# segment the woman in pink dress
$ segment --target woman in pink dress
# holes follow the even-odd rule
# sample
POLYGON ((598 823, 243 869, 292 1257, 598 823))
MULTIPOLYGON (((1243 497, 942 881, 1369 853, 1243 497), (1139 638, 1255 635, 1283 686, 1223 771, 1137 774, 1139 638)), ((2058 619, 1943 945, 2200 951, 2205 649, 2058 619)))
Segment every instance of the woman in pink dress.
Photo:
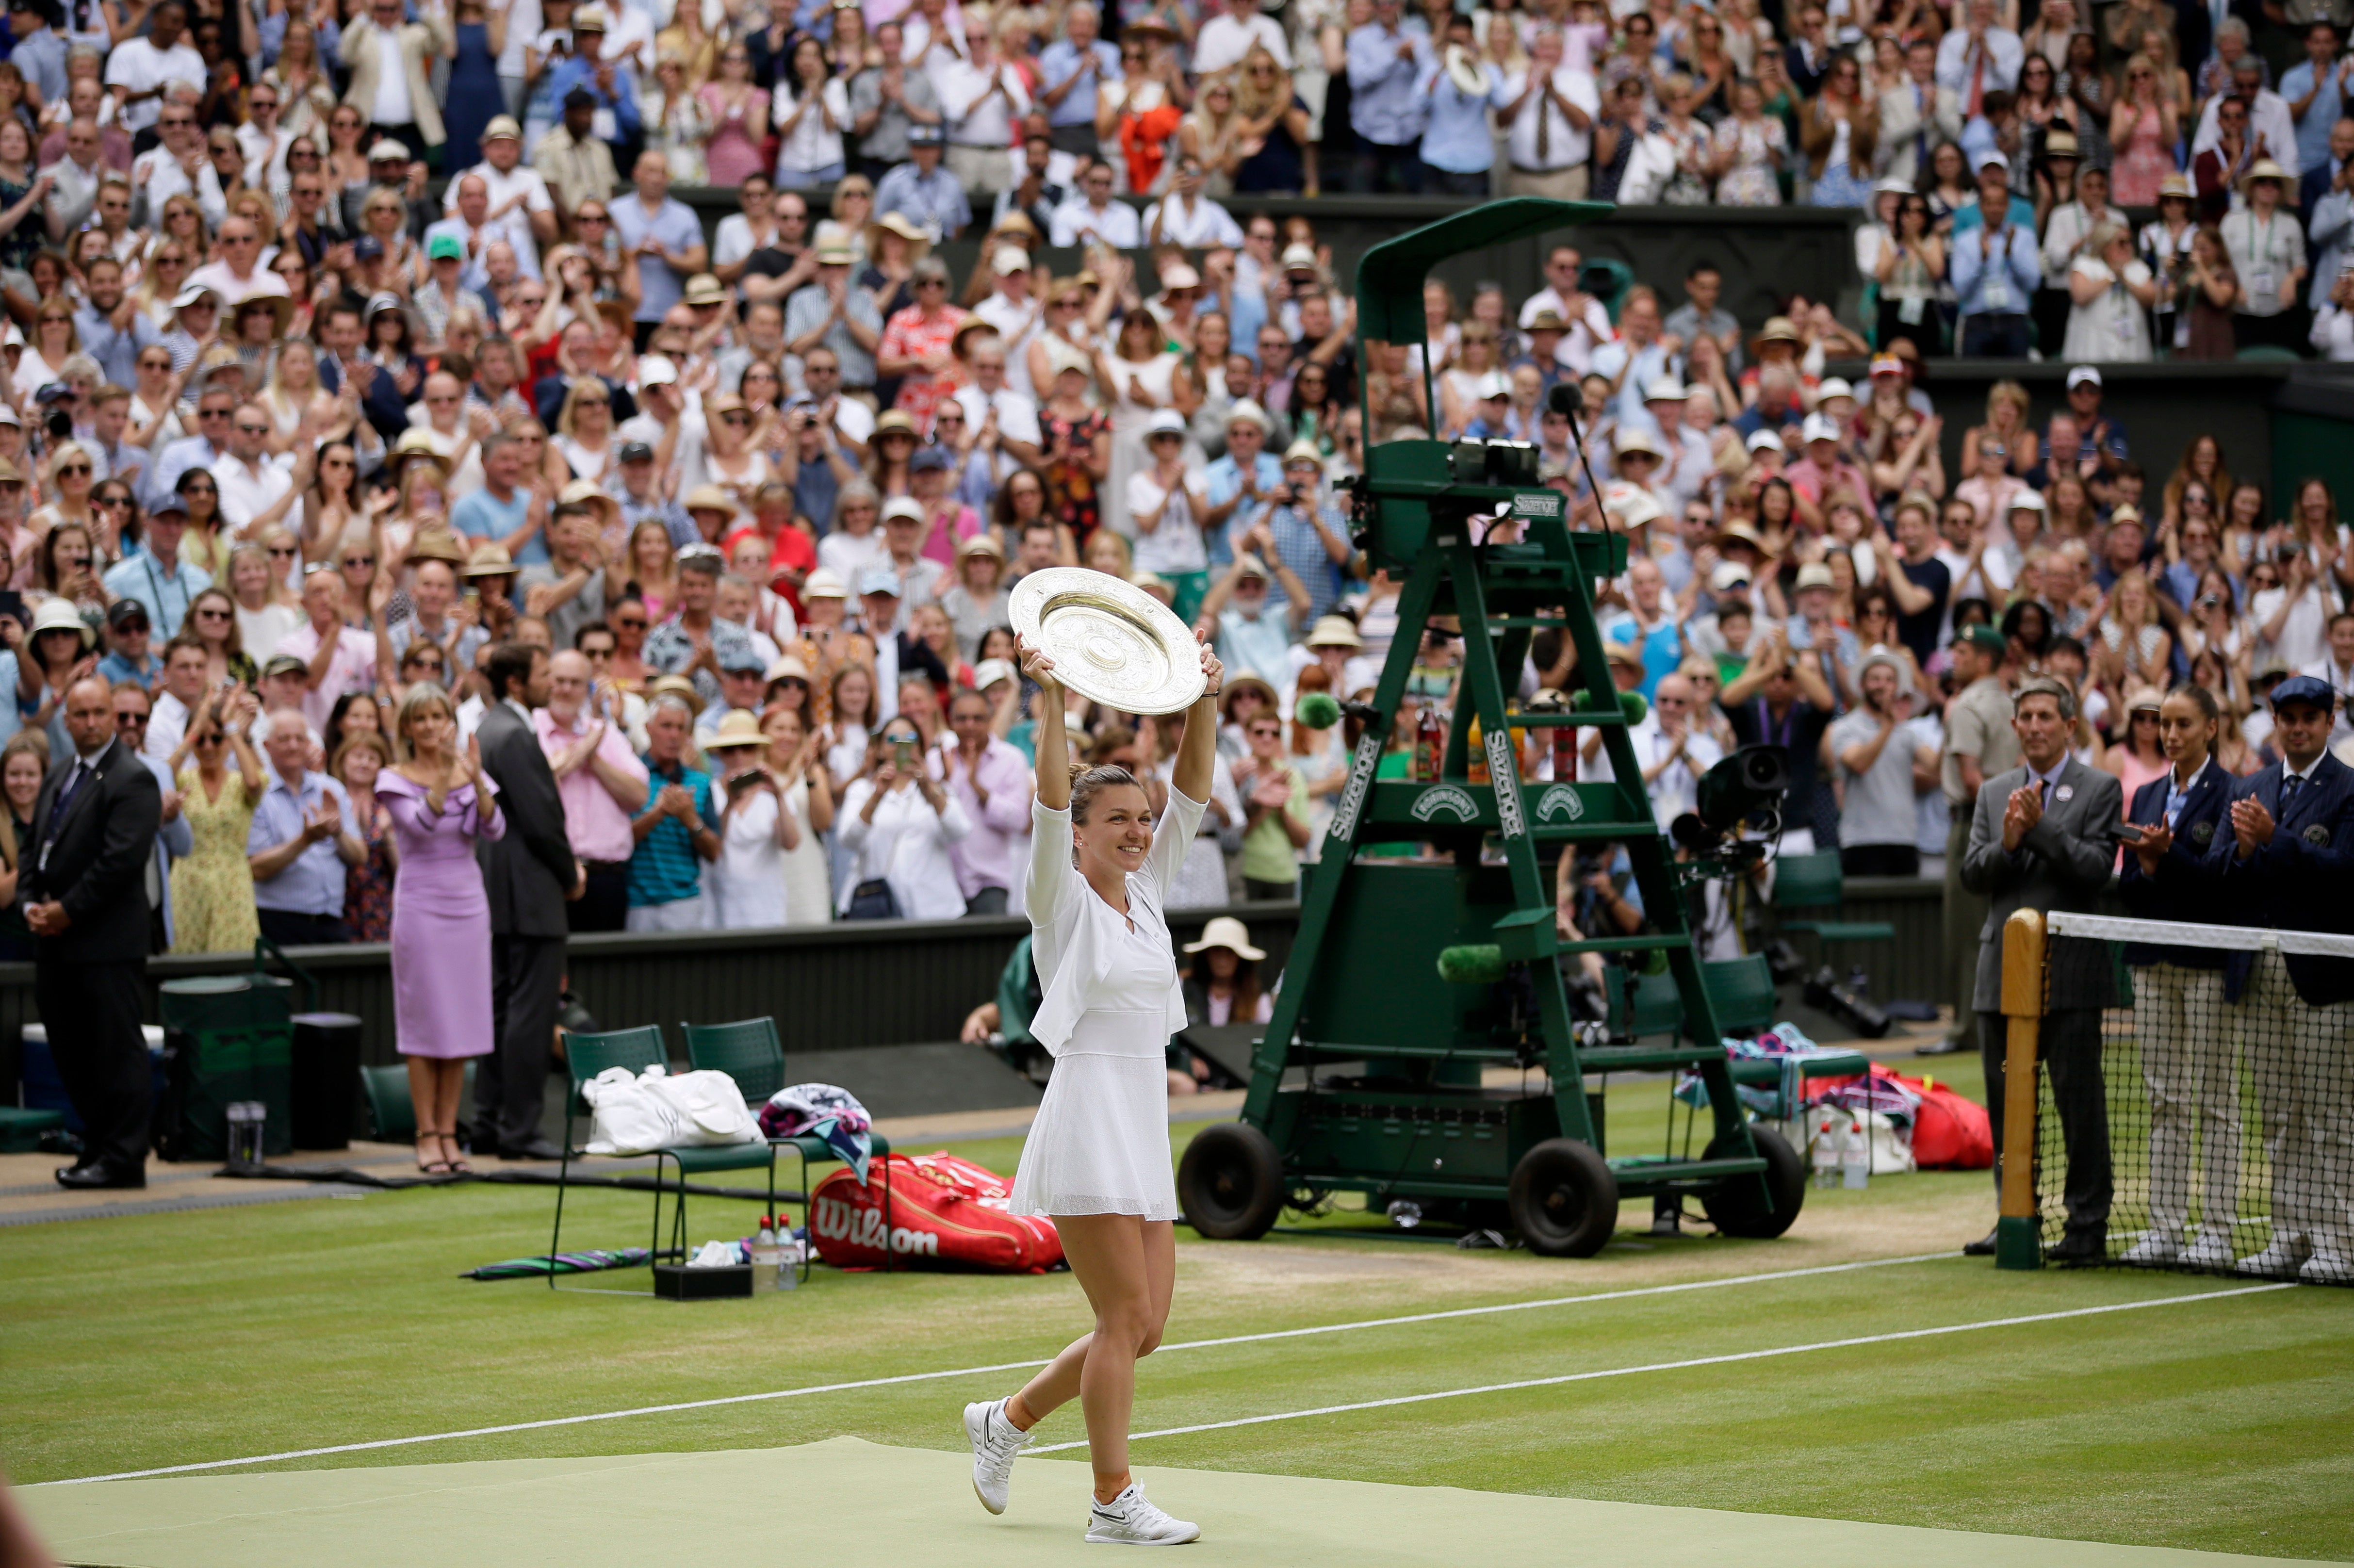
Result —
POLYGON ((474 852, 476 839, 498 839, 504 829, 493 788, 472 748, 459 750, 454 710, 445 691, 430 682, 419 682, 404 697, 396 715, 395 736, 408 760, 378 776, 376 795, 390 814, 398 851, 390 936, 398 1049, 408 1060, 421 1169, 432 1174, 467 1171, 455 1131, 465 1058, 488 1054, 494 1045, 491 931, 486 895, 474 852))
POLYGON ((2123 90, 2110 116, 2109 132, 2114 150, 2111 199, 2118 205, 2137 207, 2156 205, 2163 178, 2177 172, 2172 153, 2180 132, 2176 108, 2164 95, 2154 64, 2138 57, 2127 64, 2123 90))
POLYGON ((748 49, 743 41, 734 41, 721 54, 716 78, 699 89, 699 95, 714 126, 705 148, 708 184, 723 188, 737 186, 752 174, 767 172, 761 148, 769 130, 769 93, 753 84, 748 49))

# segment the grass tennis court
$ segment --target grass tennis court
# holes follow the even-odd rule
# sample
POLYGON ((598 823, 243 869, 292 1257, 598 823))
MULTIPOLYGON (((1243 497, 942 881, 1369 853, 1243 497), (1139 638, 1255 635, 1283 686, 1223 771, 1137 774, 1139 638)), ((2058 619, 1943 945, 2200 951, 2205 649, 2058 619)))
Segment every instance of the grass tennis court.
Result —
MULTIPOLYGON (((1989 1224, 1989 1181, 1974 1171, 1878 1179, 1867 1192, 1813 1192, 1793 1234, 1776 1243, 1649 1239, 1631 1203, 1615 1245, 1587 1263, 1327 1233, 1368 1224, 1347 1213, 1255 1244, 1206 1244, 1182 1230, 1174 1343, 1596 1293, 1612 1298, 1162 1352, 1141 1370, 1140 1433, 1585 1372, 1637 1372, 1140 1440, 1139 1463, 2296 1557, 2354 1559, 2354 1293, 2113 1272, 2002 1274, 1953 1252, 1989 1224), (1841 1340, 1872 1341, 1748 1361, 1665 1364, 1841 1340), (2040 1320, 1914 1339, 1880 1337, 2036 1316, 2040 1320), (1764 1278, 1919 1255, 1923 1261, 1764 1278), (1661 1287, 1737 1277, 1726 1287, 1659 1292, 1661 1287)), ((11 1229, 0 1245, 0 1369, 8 1472, 22 1484, 1044 1357, 1082 1325, 1070 1277, 846 1276, 822 1269, 794 1295, 683 1306, 634 1296, 456 1280, 461 1268, 544 1246, 552 1193, 482 1186, 11 1229)), ((904 1448, 955 1449, 960 1404, 1012 1386, 1009 1372, 305 1458, 273 1471, 770 1448, 846 1436, 904 1448)), ((642 1194, 576 1194, 567 1239, 622 1245, 645 1234, 642 1194)), ((1661 1137, 1657 1083, 1614 1086, 1613 1138, 1661 1137)), ((693 1237, 742 1234, 754 1206, 696 1199, 693 1237)), ((1016 1140, 950 1146, 1010 1171, 1016 1140)), ((1076 1410, 1046 1424, 1044 1444, 1080 1437, 1076 1410)), ((615 1273, 575 1283, 642 1291, 643 1273, 615 1273)), ((28 1491, 37 1511, 69 1492, 28 1491)))

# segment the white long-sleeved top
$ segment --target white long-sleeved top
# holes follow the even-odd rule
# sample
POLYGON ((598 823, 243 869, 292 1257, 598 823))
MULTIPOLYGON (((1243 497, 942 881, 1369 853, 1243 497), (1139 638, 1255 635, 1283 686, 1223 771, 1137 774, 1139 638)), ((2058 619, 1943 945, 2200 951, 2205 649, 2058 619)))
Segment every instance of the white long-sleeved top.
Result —
POLYGON ((889 884, 902 917, 919 919, 961 918, 966 908, 948 847, 970 832, 971 821, 951 792, 938 814, 914 784, 886 791, 869 822, 864 810, 876 786, 871 779, 859 779, 846 790, 838 821, 843 842, 856 856, 853 873, 837 891, 837 912, 846 914, 858 884, 881 877, 889 884))
MULTIPOLYGON (((1166 948, 1170 940, 1161 910, 1166 890, 1174 884, 1207 806, 1172 788, 1142 871, 1127 876, 1129 909, 1126 919, 1088 885, 1075 865, 1071 812, 1034 802, 1032 854, 1025 902, 1034 930, 1034 959, 1042 981, 1043 1001, 1031 1022, 1031 1033, 1053 1055, 1059 1055, 1081 1018, 1109 986, 1109 969, 1132 921, 1138 933, 1166 948)), ((1156 1046, 1184 1027, 1187 1022, 1182 988, 1173 976, 1167 998, 1165 1027, 1156 1046)))

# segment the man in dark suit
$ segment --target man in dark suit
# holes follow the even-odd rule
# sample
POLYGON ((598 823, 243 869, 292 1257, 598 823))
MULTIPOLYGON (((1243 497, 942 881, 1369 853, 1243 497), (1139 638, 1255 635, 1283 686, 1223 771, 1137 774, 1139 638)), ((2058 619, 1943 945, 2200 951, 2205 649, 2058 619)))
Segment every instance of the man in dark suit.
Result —
POLYGON ((549 661, 544 649, 510 641, 493 650, 484 673, 494 696, 476 733, 482 765, 497 787, 507 832, 477 846, 489 903, 493 943, 496 1049, 478 1069, 472 1150, 511 1159, 556 1159, 562 1152, 539 1131, 563 978, 567 925, 565 904, 586 892, 585 869, 571 852, 557 783, 535 735, 529 710, 546 705, 549 691, 549 661))
MULTIPOLYGON (((2349 1162, 2354 1152, 2354 960, 2306 955, 2283 956, 2275 946, 2257 954, 2245 997, 2248 1065, 2255 1084, 2272 1173, 2272 1235, 2266 1247, 2238 1264, 2240 1273, 2333 1283, 2354 1278, 2354 1245, 2349 1245, 2349 1162)), ((2211 862, 2221 878, 2227 915, 2240 924, 2321 932, 2354 932, 2343 879, 2354 862, 2354 771, 2327 750, 2337 704, 2327 683, 2302 674, 2279 683, 2270 694, 2280 760, 2234 785, 2229 809, 2230 834, 2218 831, 2211 862)))
MULTIPOLYGON (((2234 1035, 2238 1021, 2225 991, 2236 995, 2245 979, 2245 955, 2211 947, 2127 943, 2123 955, 2133 974, 2142 1072, 2149 1100, 2150 1225, 2121 1259, 2126 1263, 2230 1268, 2234 1259, 2231 1223, 2237 1211, 2242 1128, 2234 1035), (2201 1223, 2187 1250, 2181 1239, 2188 1222, 2194 1143, 2204 1149, 2201 1223)), ((2141 834, 2123 861, 2119 892, 2132 916, 2148 920, 2202 923, 2214 920, 2219 889, 2210 858, 2218 840, 2233 837, 2226 813, 2232 780, 2211 758, 2220 715, 2212 694, 2188 683, 2165 697, 2156 715, 2169 771, 2137 790, 2127 814, 2141 834)))
MULTIPOLYGON (((2002 1003, 2003 925, 2015 910, 2091 912, 2108 882, 2116 850, 2108 830, 2122 818, 2123 794, 2117 777, 2084 767, 2068 755, 2068 739, 2079 712, 2075 694, 2059 682, 2036 677, 2021 683, 2014 698, 2012 723, 2023 764, 1984 781, 1977 796, 1962 874, 1966 887, 1988 898, 1974 996, 1995 1149, 1997 1192, 2000 1192, 2008 1031, 2002 1003)), ((2052 1255, 2063 1263, 2096 1263, 2105 1257, 2112 1184, 2101 1062, 2101 1010, 2113 1003, 2114 983, 2105 943, 2058 938, 2048 943, 2045 1008, 2039 1053, 2048 1068, 2067 1156, 2065 1232, 2052 1255)), ((1991 1255, 1997 1242, 1994 1233, 1963 1249, 1968 1255, 1991 1255)))
POLYGON ((59 1185, 73 1188, 143 1188, 152 1104, 152 1069, 142 1030, 142 996, 149 938, 149 906, 143 884, 161 821, 161 793, 154 778, 116 735, 111 694, 106 681, 92 676, 74 683, 67 692, 65 720, 75 755, 51 768, 36 806, 32 840, 23 853, 21 890, 28 926, 37 938, 37 999, 60 1077, 85 1126, 83 1159, 56 1173, 59 1185))

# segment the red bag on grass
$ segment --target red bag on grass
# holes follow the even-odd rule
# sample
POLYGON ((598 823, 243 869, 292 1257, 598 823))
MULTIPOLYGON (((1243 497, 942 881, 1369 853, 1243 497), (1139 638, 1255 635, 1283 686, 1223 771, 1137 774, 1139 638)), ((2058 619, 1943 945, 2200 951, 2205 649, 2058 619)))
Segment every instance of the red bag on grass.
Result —
MULTIPOLYGON (((1995 1154, 1988 1114, 1986 1108, 1935 1080, 1901 1075, 1884 1065, 1873 1063, 1869 1075, 1872 1084, 1896 1086, 1914 1098, 1912 1146, 1916 1169, 1988 1170, 1993 1166, 1995 1154)), ((1815 1080, 1808 1085, 1808 1101, 1839 1100, 1837 1091, 1864 1083, 1864 1078, 1853 1077, 1815 1080)))
POLYGON ((869 1162, 869 1181, 862 1184, 849 1166, 838 1167, 817 1183, 809 1201, 809 1233, 819 1257, 843 1269, 879 1268, 890 1255, 893 1266, 951 1267, 988 1272, 1044 1272, 1062 1263, 1063 1254, 1053 1221, 1042 1216, 1013 1216, 1007 1211, 1012 1183, 985 1168, 942 1151, 922 1156, 889 1155, 869 1162), (889 1212, 885 1213, 885 1164, 888 1162, 889 1212))

